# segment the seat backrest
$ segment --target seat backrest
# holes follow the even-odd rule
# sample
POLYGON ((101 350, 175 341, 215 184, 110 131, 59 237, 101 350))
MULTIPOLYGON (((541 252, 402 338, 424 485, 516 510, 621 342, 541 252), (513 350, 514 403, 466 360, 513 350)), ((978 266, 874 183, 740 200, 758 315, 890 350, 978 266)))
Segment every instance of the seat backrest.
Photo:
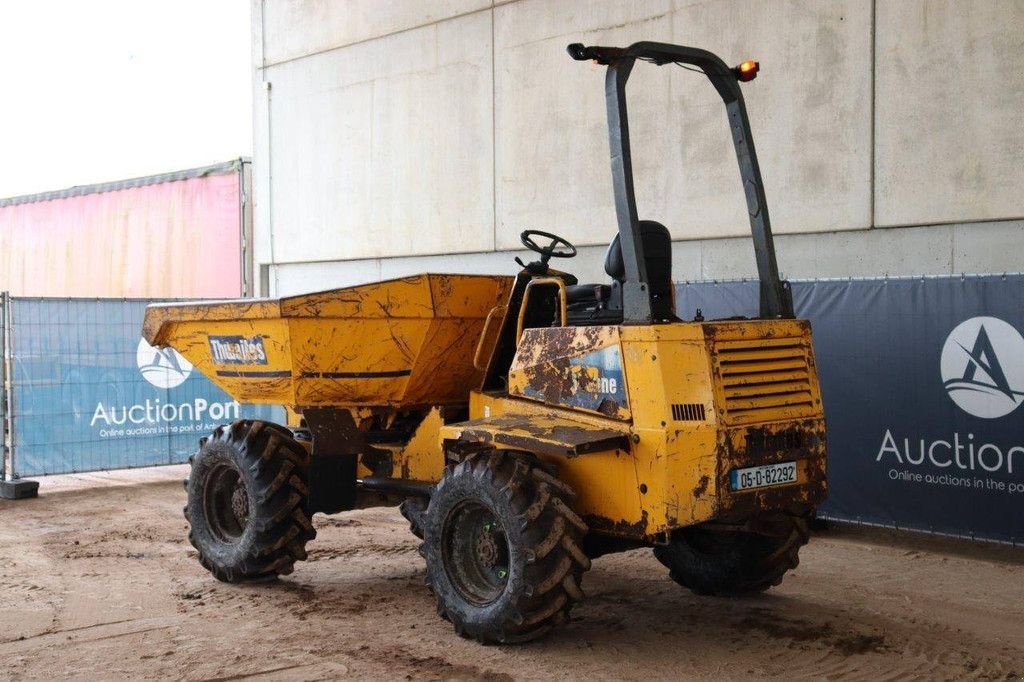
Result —
MULTIPOLYGON (((642 219, 639 224, 642 251, 646 262, 648 282, 652 296, 652 302, 655 308, 654 312, 657 317, 665 318, 673 316, 672 249, 671 236, 667 228, 659 222, 642 219)), ((605 271, 613 279, 621 283, 625 280, 625 270, 620 241, 620 237, 617 233, 607 249, 605 260, 605 271)))
MULTIPOLYGON (((647 266, 647 274, 651 284, 664 281, 671 283, 671 235, 665 226, 655 221, 644 220, 639 222, 642 249, 647 266)), ((606 251, 604 267, 607 274, 616 281, 623 282, 625 278, 625 270, 620 241, 620 237, 617 233, 606 251)))

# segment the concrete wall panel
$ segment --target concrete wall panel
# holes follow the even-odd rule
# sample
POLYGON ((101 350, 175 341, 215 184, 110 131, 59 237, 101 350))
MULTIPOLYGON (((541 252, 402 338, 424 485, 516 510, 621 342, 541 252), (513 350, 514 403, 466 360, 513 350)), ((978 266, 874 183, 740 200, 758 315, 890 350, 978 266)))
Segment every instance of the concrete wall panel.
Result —
POLYGON ((911 228, 904 230, 877 230, 815 234, 806 236, 784 235, 777 245, 780 269, 787 277, 798 278, 821 277, 855 277, 911 274, 907 268, 907 263, 914 263, 912 274, 921 275, 952 274, 952 232, 948 226, 934 227, 911 228))
POLYGON ((269 160, 257 172, 268 173, 274 257, 277 262, 288 262, 486 250, 493 248, 493 186, 491 25, 489 13, 478 13, 265 69, 264 78, 271 83, 269 113, 269 160))
POLYGON ((263 0, 251 0, 251 28, 253 39, 251 54, 254 67, 252 82, 253 122, 253 156, 254 160, 252 181, 253 203, 253 251, 255 263, 274 263, 270 247, 272 231, 269 212, 270 182, 269 165, 270 161, 269 112, 269 91, 265 88, 264 71, 260 66, 262 62, 263 38, 263 0))
POLYGON ((380 281, 380 259, 358 260, 360 261, 298 263, 278 265, 274 267, 270 295, 275 296, 287 296, 380 281))
MULTIPOLYGON (((952 231, 949 226, 889 230, 844 231, 831 233, 782 235, 775 240, 780 271, 786 278, 845 277, 858 277, 908 274, 907 262, 914 263, 913 274, 949 274, 953 272, 952 260, 953 242, 952 231)), ((757 274, 752 247, 749 240, 725 239, 704 242, 702 246, 702 273, 698 279, 754 278, 757 274)))
POLYGON ((259 159, 258 163, 254 162, 253 173, 253 220, 254 224, 253 249, 255 263, 275 263, 271 246, 273 232, 271 228, 270 213, 270 200, 271 192, 269 168, 270 150, 270 141, 267 127, 269 103, 268 95, 260 81, 254 84, 254 159, 259 159))
POLYGON ((884 226, 943 222, 991 220, 1024 216, 1024 166, 1021 162, 1024 138, 1021 116, 1024 111, 1024 70, 1020 67, 1024 48, 1024 4, 1016 0, 902 0, 877 3, 876 58, 876 224, 884 226))
MULTIPOLYGON (((302 2, 254 0, 256 260, 270 264, 280 292, 326 287, 429 270, 512 273, 521 229, 552 229, 580 245, 580 257, 566 265, 584 280, 601 281, 604 246, 615 232, 603 95, 604 68, 570 61, 563 48, 571 42, 622 44, 645 38, 706 47, 731 62, 753 57, 763 64, 760 78, 744 86, 775 229, 781 269, 792 278, 1019 271, 1017 255, 1024 246, 1024 168, 1017 157, 1023 148, 1024 72, 1016 63, 1024 48, 1024 4, 1010 0, 502 0, 306 0, 302 2)), ((631 123, 640 214, 668 224, 676 240, 676 278, 701 279, 752 276, 755 269, 736 165, 719 99, 701 77, 678 69, 638 64, 631 82, 631 123)))
POLYGON ((492 6, 490 0, 254 0, 263 13, 265 31, 262 65, 268 65, 438 22, 492 6))
MULTIPOLYGON (((603 93, 604 67, 571 62, 563 49, 570 42, 622 45, 645 39, 703 46, 734 62, 753 56, 761 61, 764 74, 744 88, 777 232, 865 228, 870 222, 870 4, 853 0, 830 3, 796 2, 783 0, 703 3, 636 2, 632 3, 523 0, 495 8, 495 99, 497 247, 513 248, 519 229, 548 226, 583 244, 604 244, 615 231, 603 93)), ((638 64, 630 81, 631 132, 640 217, 662 220, 678 239, 743 235, 749 230, 736 162, 721 101, 704 77, 676 68, 638 64)))
MULTIPOLYGON (((529 251, 516 250, 448 255, 371 259, 339 262, 297 263, 275 266, 276 295, 288 295, 336 287, 341 287, 428 272, 513 275, 520 269, 514 260, 517 256, 525 260, 533 260, 536 256, 529 251)), ((579 248, 578 257, 557 263, 555 267, 576 274, 581 282, 599 282, 606 283, 610 281, 603 269, 606 248, 602 246, 585 246, 579 248)), ((701 243, 697 241, 673 243, 674 272, 676 279, 692 280, 701 279, 701 243)))
MULTIPOLYGON (((777 238, 780 268, 785 277, 792 279, 1014 272, 1021 271, 1018 254, 1024 251, 1024 221, 1012 221, 784 235, 777 238)), ((277 267, 281 294, 291 294, 424 272, 452 272, 512 274, 517 270, 512 258, 525 252, 514 251, 419 257, 379 259, 328 263, 288 264, 277 267)), ((723 239, 682 241, 673 243, 674 277, 677 281, 752 278, 757 276, 750 238, 723 239)), ((583 282, 607 282, 603 269, 604 247, 584 246, 576 259, 559 264, 563 269, 578 275, 583 282)))
MULTIPOLYGON (((670 1, 633 2, 524 0, 495 8, 495 52, 496 248, 516 248, 520 231, 529 227, 557 232, 577 244, 607 244, 616 231, 603 92, 604 67, 572 61, 564 49, 571 42, 613 45, 626 44, 643 39, 666 39, 671 33, 670 1)), ((665 127, 651 125, 667 115, 669 71, 637 67, 632 78, 631 123, 637 130, 634 139, 634 161, 638 174, 663 156, 667 134, 665 127), (657 136, 643 134, 652 129, 659 131, 657 136)), ((641 209, 652 194, 650 186, 638 184, 641 209)), ((643 217, 654 217, 648 211, 640 210, 643 217)))
MULTIPOLYGON (((762 70, 757 79, 743 86, 774 228, 777 233, 862 229, 870 226, 871 156, 871 3, 863 0, 820 2, 812 0, 740 0, 712 3, 678 0, 673 17, 673 38, 676 43, 701 46, 718 54, 730 64, 749 58, 758 59, 762 70)), ((661 196, 685 228, 678 237, 709 237, 747 233, 748 221, 738 179, 738 171, 722 111, 712 104, 715 96, 696 74, 678 73, 671 100, 682 116, 669 149, 683 148, 682 164, 661 196), (704 94, 695 99, 698 86, 704 94)))
POLYGON ((1024 228, 1024 221, 1018 220, 993 223, 978 223, 953 225, 953 273, 999 273, 1024 271, 1024 228))

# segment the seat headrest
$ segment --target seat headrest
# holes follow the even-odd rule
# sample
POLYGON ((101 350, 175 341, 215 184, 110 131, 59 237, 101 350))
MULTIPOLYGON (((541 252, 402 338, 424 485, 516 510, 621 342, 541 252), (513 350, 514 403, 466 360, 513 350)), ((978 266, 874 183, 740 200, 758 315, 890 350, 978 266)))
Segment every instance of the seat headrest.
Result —
MULTIPOLYGON (((671 236, 669 230, 659 222, 648 220, 642 220, 638 223, 642 248, 646 257, 660 252, 664 249, 671 249, 671 236)), ((608 276, 617 281, 623 282, 625 278, 625 270, 620 241, 620 235, 616 233, 606 252, 604 267, 608 276)))

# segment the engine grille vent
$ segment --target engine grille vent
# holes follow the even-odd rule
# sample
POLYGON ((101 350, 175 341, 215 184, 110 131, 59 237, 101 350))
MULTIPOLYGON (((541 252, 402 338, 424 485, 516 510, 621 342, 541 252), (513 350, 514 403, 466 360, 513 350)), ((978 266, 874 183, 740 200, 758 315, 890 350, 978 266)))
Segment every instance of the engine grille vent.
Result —
POLYGON ((671 404, 673 421, 706 421, 705 405, 701 403, 688 403, 686 404, 671 404))
POLYGON ((725 341, 719 342, 716 347, 716 361, 725 401, 726 418, 732 423, 753 423, 778 419, 789 419, 813 416, 815 409, 809 369, 807 349, 801 339, 757 339, 759 340, 725 341))

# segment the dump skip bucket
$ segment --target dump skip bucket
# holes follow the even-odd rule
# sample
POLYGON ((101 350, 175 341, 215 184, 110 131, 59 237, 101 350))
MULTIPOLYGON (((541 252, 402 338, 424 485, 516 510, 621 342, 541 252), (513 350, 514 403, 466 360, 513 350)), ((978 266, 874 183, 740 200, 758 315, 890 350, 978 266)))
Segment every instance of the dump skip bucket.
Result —
POLYGON ((258 299, 150 305, 146 312, 143 333, 149 344, 172 347, 237 401, 298 406, 384 406, 397 407, 465 402, 469 387, 479 385, 480 373, 473 365, 473 355, 489 310, 507 301, 513 279, 499 276, 423 274, 412 277, 280 299, 258 299))

